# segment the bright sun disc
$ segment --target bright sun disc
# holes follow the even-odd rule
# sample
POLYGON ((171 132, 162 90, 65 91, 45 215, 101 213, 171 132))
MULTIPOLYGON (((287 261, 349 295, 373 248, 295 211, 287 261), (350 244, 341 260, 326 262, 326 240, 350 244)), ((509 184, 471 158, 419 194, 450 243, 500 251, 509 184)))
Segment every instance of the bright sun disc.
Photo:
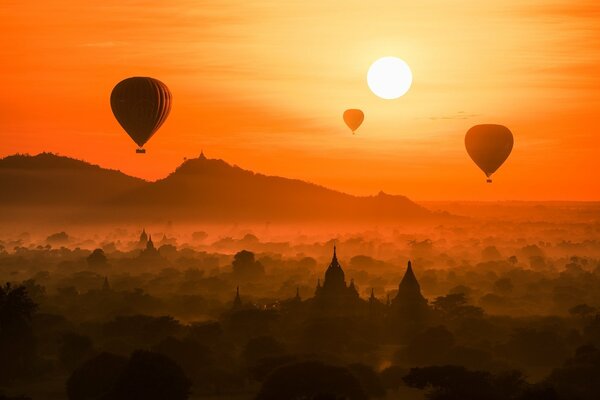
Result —
POLYGON ((395 99, 401 97, 410 89, 412 82, 412 73, 407 63, 400 59, 395 57, 384 57, 375 61, 370 67, 367 74, 367 82, 370 89, 377 96, 384 99, 395 99))

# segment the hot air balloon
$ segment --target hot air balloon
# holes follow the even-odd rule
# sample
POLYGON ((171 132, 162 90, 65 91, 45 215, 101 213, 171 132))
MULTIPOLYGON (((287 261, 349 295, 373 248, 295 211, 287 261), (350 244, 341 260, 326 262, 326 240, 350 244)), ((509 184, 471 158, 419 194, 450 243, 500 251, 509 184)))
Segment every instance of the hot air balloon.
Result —
POLYGON ((465 146, 469 155, 475 163, 486 175, 488 184, 492 182, 491 175, 503 164, 510 154, 513 147, 514 140, 511 131, 504 126, 492 124, 475 125, 468 130, 465 136, 465 146))
POLYGON ((170 111, 172 98, 170 91, 165 84, 158 80, 150 77, 131 77, 121 81, 112 90, 110 101, 113 114, 121 126, 139 147, 135 153, 145 153, 144 144, 149 140, 165 121, 170 111))
POLYGON ((357 109, 349 109, 343 112, 343 118, 347 126, 351 129, 353 134, 355 133, 356 129, 358 129, 362 123, 364 119, 364 114, 361 110, 357 109))

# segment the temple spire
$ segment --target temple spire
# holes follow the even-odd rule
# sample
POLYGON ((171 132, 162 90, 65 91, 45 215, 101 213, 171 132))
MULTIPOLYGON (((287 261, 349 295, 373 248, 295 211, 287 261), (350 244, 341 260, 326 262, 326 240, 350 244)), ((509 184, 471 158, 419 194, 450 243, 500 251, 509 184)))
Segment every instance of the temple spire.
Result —
POLYGON ((143 228, 143 230, 141 234, 140 233, 139 241, 139 245, 144 246, 145 246, 148 240, 148 236, 145 230, 145 228, 143 228))
POLYGON ((416 291, 420 293, 420 286, 416 278, 412 268, 412 264, 409 259, 407 266, 406 271, 402 280, 400 284, 400 292, 405 288, 410 288, 410 290, 416 291))
POLYGON ((109 278, 105 276, 102 289, 104 291, 109 291, 110 289, 110 285, 108 279, 109 278))
POLYGON ((236 295, 233 302, 233 309, 236 310, 240 309, 242 307, 242 303, 239 291, 239 284, 236 289, 236 295))
POLYGON ((151 235, 149 235, 148 240, 146 244, 146 248, 149 249, 154 249, 154 243, 153 243, 151 235))

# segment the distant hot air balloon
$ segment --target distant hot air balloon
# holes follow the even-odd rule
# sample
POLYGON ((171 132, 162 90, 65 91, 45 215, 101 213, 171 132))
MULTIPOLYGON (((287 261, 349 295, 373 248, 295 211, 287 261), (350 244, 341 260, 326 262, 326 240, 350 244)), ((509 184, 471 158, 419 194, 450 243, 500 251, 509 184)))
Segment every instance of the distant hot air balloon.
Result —
POLYGON ((361 110, 357 109, 349 109, 343 112, 343 118, 347 126, 351 129, 353 134, 355 133, 356 129, 358 129, 362 123, 364 119, 364 114, 361 110))
POLYGON ((514 138, 511 132, 506 126, 490 124, 472 126, 467 132, 465 138, 465 146, 469 155, 475 163, 486 175, 488 184, 492 182, 491 175, 503 164, 510 154, 513 147, 514 138))
POLYGON ((140 153, 145 153, 143 146, 149 140, 165 121, 170 111, 172 98, 170 91, 165 84, 156 79, 148 77, 131 77, 121 81, 112 90, 110 101, 113 113, 119 123, 127 133, 139 147, 135 152, 140 153))

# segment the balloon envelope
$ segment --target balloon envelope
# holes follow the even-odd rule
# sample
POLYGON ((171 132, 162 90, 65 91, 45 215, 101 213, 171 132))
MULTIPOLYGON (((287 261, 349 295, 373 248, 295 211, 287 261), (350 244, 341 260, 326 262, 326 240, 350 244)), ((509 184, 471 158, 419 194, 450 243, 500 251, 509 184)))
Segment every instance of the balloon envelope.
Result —
POLYGON ((170 111, 172 98, 170 91, 165 84, 156 79, 148 77, 132 77, 119 82, 112 90, 110 101, 113 113, 118 122, 138 146, 142 147, 149 140, 165 121, 170 111))
POLYGON ((364 114, 361 110, 357 109, 347 109, 343 114, 343 118, 347 126, 351 129, 353 133, 362 123, 364 119, 364 114))
POLYGON ((511 153, 514 141, 513 136, 510 130, 503 125, 485 124, 483 125, 476 125, 468 130, 465 137, 465 146, 469 155, 478 167, 485 173, 488 178, 488 182, 491 182, 490 176, 501 166, 511 153))

